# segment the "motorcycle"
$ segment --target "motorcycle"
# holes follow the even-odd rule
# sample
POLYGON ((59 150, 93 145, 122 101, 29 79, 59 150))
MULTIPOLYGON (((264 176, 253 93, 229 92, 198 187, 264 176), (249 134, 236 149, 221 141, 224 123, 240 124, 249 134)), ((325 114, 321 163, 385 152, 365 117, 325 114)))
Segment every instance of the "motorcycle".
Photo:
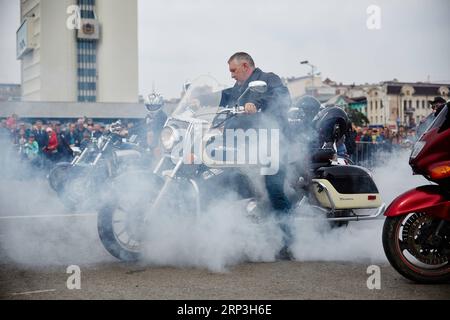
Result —
POLYGON ((450 281, 450 117, 449 101, 415 144, 410 157, 409 162, 414 174, 423 176, 434 184, 420 186, 406 192, 394 199, 385 212, 386 219, 383 228, 382 240, 385 254, 393 268, 407 279, 421 283, 437 283, 450 281))
MULTIPOLYGON (((152 172, 137 172, 134 179, 128 175, 117 178, 117 191, 112 191, 111 201, 105 204, 98 212, 98 232, 103 245, 112 255, 121 260, 132 261, 139 259, 145 236, 144 226, 152 221, 153 216, 162 211, 201 215, 209 205, 231 192, 235 193, 238 197, 232 205, 237 205, 255 222, 261 221, 267 211, 267 205, 251 178, 251 171, 261 174, 271 174, 277 159, 271 158, 260 161, 235 161, 239 158, 240 146, 224 144, 225 127, 227 122, 242 115, 244 111, 242 106, 220 107, 221 92, 217 83, 209 77, 201 77, 192 83, 172 115, 168 119, 161 134, 161 144, 164 151, 163 156, 152 172), (131 199, 126 195, 127 189, 133 189, 131 199)), ((327 148, 318 150, 313 157, 311 172, 308 177, 297 175, 293 184, 297 191, 294 208, 301 208, 306 204, 319 215, 334 223, 344 223, 351 221, 375 219, 383 212, 385 207, 370 173, 362 167, 343 165, 337 161, 335 150, 327 148), (376 210, 370 214, 358 212, 359 208, 376 210)), ((267 90, 267 83, 260 81, 250 82, 248 89, 242 94, 241 98, 249 91, 261 94, 267 90)), ((248 155, 250 146, 244 144, 246 155, 248 155)), ((256 138, 250 145, 259 143, 256 138)))
POLYGON ((110 179, 118 175, 130 166, 137 164, 142 165, 145 160, 144 155, 146 151, 132 141, 137 137, 132 137, 127 140, 121 135, 123 129, 120 121, 116 121, 98 139, 92 138, 88 145, 80 152, 75 152, 75 156, 71 163, 63 162, 57 164, 51 171, 48 176, 48 180, 51 187, 69 210, 74 210, 81 207, 91 207, 97 204, 99 200, 101 185, 110 179), (96 193, 96 197, 91 196, 96 193))

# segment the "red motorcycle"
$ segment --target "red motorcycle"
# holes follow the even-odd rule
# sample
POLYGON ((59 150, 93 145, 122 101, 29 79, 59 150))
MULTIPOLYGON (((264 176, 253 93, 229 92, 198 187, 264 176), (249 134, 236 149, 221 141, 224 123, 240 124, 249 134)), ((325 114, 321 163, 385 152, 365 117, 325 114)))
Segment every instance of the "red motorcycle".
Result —
POLYGON ((385 213, 386 218, 382 235, 384 251, 391 265, 402 275, 411 280, 422 283, 436 283, 450 281, 450 114, 448 102, 439 113, 426 131, 415 145, 411 154, 409 162, 414 174, 420 174, 435 184, 421 186, 411 190, 399 196, 390 204, 385 213))

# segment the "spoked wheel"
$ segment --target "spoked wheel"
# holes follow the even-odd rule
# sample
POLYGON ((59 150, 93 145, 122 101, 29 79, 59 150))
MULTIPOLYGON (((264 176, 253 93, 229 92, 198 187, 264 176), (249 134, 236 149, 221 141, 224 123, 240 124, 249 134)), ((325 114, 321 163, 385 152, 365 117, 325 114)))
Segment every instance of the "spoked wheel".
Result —
POLYGON ((135 261, 139 259, 141 250, 143 218, 143 212, 134 212, 129 209, 125 209, 118 206, 105 206, 99 211, 98 220, 98 230, 100 238, 105 248, 115 257, 123 261, 135 261))
POLYGON ((405 216, 395 217, 387 217, 383 229, 383 245, 386 256, 393 267, 401 274, 405 277, 411 280, 422 283, 437 283, 450 281, 450 223, 446 221, 435 219, 424 213, 413 213, 405 216))
POLYGON ((144 235, 144 218, 161 188, 163 181, 156 176, 150 175, 146 172, 135 172, 131 173, 127 173, 115 179, 113 183, 113 187, 109 203, 101 207, 98 214, 98 229, 100 240, 107 251, 115 257, 123 261, 135 261, 139 259, 142 248, 142 243, 144 235))

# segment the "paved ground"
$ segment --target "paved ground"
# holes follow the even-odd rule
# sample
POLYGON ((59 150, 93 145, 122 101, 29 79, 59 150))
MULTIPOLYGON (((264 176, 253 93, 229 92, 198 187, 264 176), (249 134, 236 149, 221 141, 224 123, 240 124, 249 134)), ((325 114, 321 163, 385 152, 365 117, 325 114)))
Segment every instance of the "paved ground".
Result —
MULTIPOLYGON (((0 298, 5 299, 450 299, 450 285, 418 285, 405 280, 384 260, 377 263, 354 258, 379 249, 379 239, 360 239, 363 245, 352 250, 347 263, 341 257, 338 261, 317 261, 313 260, 252 263, 237 263, 223 272, 212 272, 205 268, 170 267, 122 263, 110 256, 102 246, 97 236, 95 212, 75 215, 66 211, 55 197, 47 197, 43 203, 39 192, 24 191, 21 185, 9 184, 7 188, 1 184, 0 198, 0 298), (68 290, 67 285, 70 274, 66 273, 68 265, 79 265, 81 272, 81 289, 68 290), (372 263, 381 267, 380 289, 368 290, 367 283, 369 275, 366 270, 372 263), (371 240, 378 245, 364 251, 371 240)), ((351 229, 338 237, 342 243, 338 248, 350 246, 348 240, 361 235, 351 229)), ((37 183, 35 187, 47 194, 52 194, 45 185, 37 183)), ((333 254, 333 248, 325 256, 333 254)))
POLYGON ((418 285, 405 280, 386 263, 379 264, 381 271, 380 289, 369 290, 367 286, 369 263, 341 262, 312 262, 290 261, 238 264, 223 272, 212 272, 203 268, 179 268, 123 263, 114 259, 103 249, 95 233, 95 214, 81 216, 59 216, 51 218, 21 218, 0 220, 0 242, 2 246, 0 253, 0 298, 5 299, 450 299, 450 285, 418 285), (81 289, 68 290, 67 282, 72 273, 67 273, 67 267, 73 264, 79 265, 81 273, 81 289), (21 238, 14 238, 10 234, 20 235, 25 229, 27 234, 33 235, 42 242, 42 235, 37 230, 50 233, 43 238, 52 246, 39 245, 28 236, 21 244, 21 238), (66 230, 64 234, 53 232, 51 222, 60 227, 62 221, 77 230, 84 226, 84 235, 66 230), (35 219, 31 226, 27 222, 31 219, 35 219), (59 241, 65 245, 55 245, 59 241))
POLYGON ((388 265, 381 266, 381 289, 369 290, 366 285, 367 277, 366 270, 367 266, 347 263, 299 262, 253 263, 239 265, 224 273, 212 273, 205 270, 155 267, 132 265, 113 262, 111 263, 81 267, 81 289, 69 290, 66 285, 67 280, 70 275, 66 273, 66 267, 56 267, 41 269, 33 269, 19 268, 13 265, 2 265, 0 271, 3 276, 0 298, 7 299, 434 299, 450 299, 450 285, 416 285, 402 278, 388 265))

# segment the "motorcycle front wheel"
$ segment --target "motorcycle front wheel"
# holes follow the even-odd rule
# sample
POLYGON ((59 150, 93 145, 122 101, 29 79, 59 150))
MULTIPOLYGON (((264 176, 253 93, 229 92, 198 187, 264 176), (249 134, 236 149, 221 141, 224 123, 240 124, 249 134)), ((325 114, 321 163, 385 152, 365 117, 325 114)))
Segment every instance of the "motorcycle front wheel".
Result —
POLYGON ((139 260, 141 251, 141 246, 144 234, 143 235, 144 218, 147 210, 151 206, 162 186, 163 182, 159 177, 152 175, 147 172, 138 171, 131 173, 128 172, 114 179, 109 199, 98 211, 98 216, 97 227, 100 239, 103 245, 108 252, 119 260, 131 262, 139 260))
POLYGON ((68 177, 69 172, 73 166, 72 165, 71 163, 64 162, 62 163, 58 163, 50 172, 48 177, 48 181, 50 186, 54 191, 58 192, 62 187, 64 183, 68 177))
POLYGON ((412 213, 407 215, 395 217, 387 217, 384 224, 382 238, 384 250, 387 258, 394 269, 407 279, 420 283, 426 283, 430 284, 447 282, 450 281, 450 241, 449 222, 435 219, 424 213, 412 213))

